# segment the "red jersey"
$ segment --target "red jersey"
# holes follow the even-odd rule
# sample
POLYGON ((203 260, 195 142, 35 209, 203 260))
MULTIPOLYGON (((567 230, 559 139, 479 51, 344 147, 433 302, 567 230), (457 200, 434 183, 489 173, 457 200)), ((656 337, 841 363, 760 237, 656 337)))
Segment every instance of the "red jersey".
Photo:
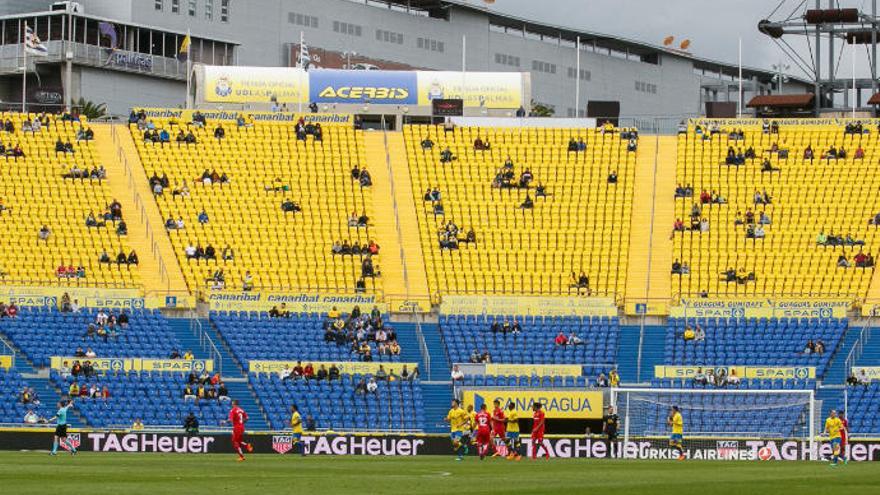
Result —
POLYGON ((488 433, 490 431, 491 419, 490 415, 484 411, 480 411, 475 414, 475 420, 478 432, 484 432, 488 433))
POLYGON ((532 436, 537 437, 543 437, 545 430, 545 423, 544 425, 545 414, 543 410, 538 410, 533 413, 532 436))
POLYGON ((841 421, 842 427, 840 430, 841 442, 844 446, 847 442, 848 430, 848 422, 846 418, 840 417, 841 421))
POLYGON ((232 424, 234 428, 239 428, 243 427, 245 422, 248 418, 247 413, 241 408, 235 405, 230 411, 229 416, 229 420, 232 424))
POLYGON ((506 423, 504 411, 499 406, 493 410, 492 416, 493 422, 493 429, 496 434, 504 434, 506 430, 506 423))

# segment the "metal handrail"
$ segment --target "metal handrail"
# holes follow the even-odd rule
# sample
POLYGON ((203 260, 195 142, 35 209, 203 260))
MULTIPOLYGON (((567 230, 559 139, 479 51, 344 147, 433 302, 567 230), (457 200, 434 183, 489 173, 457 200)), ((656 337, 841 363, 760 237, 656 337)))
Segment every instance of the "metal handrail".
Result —
POLYGON ((861 330, 858 338, 848 354, 845 363, 845 372, 848 377, 857 359, 859 359, 864 351, 864 347, 867 341, 870 339, 872 327, 870 323, 870 319, 866 318, 861 330))
POLYGON ((429 352, 427 346, 421 327, 421 322, 417 320, 416 323, 416 333, 419 343, 420 351, 424 357, 425 363, 425 372, 428 380, 432 380, 431 371, 431 357, 429 352))
POLYGON ((214 361, 216 371, 222 373, 222 357, 216 345, 204 329, 200 320, 196 317, 192 317, 190 320, 190 329, 194 336, 198 336, 200 348, 211 354, 214 361))

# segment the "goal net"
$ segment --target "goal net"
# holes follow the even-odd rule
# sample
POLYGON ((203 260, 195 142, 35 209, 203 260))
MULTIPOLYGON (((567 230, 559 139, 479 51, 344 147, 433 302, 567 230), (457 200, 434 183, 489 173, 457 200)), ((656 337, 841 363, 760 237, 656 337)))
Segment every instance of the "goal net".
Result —
POLYGON ((816 407, 813 390, 773 390, 624 388, 611 390, 611 402, 620 421, 619 440, 626 442, 643 442, 659 449, 668 449, 671 430, 668 421, 672 407, 678 406, 684 423, 683 445, 686 456, 716 459, 763 459, 782 458, 781 448, 788 448, 787 455, 803 459, 815 459, 816 407))

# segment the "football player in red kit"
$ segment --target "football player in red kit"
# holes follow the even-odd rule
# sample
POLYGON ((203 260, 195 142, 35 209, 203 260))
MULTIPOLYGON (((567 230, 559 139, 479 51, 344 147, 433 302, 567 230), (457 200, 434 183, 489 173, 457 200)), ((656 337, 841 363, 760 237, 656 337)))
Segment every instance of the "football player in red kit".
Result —
POLYGON ((839 450, 840 448, 840 456, 843 460, 844 464, 848 464, 848 458, 846 452, 848 441, 848 421, 842 411, 838 416, 841 421, 842 429, 841 427, 840 432, 841 440, 839 450))
POLYGON ((491 427, 492 419, 487 411, 486 404, 481 404, 479 412, 475 413, 476 431, 476 439, 478 451, 481 460, 483 460, 488 452, 490 441, 491 443, 491 427))
POLYGON ((496 399, 494 402, 494 408, 492 414, 493 438, 494 436, 493 446, 494 452, 492 457, 506 457, 508 449, 506 443, 506 429, 507 423, 505 413, 501 407, 500 400, 496 399))
POLYGON ((533 405, 533 420, 531 436, 532 452, 532 460, 536 459, 539 447, 544 453, 544 457, 549 459, 549 452, 544 444, 545 422, 545 414, 542 409, 542 404, 536 401, 533 405))
POLYGON ((232 409, 229 414, 229 420, 233 427, 232 438, 232 444, 233 448, 239 455, 238 461, 245 461, 242 448, 246 449, 249 452, 253 452, 253 446, 249 443, 244 441, 244 436, 245 424, 248 419, 248 415, 239 405, 238 400, 232 400, 232 409))

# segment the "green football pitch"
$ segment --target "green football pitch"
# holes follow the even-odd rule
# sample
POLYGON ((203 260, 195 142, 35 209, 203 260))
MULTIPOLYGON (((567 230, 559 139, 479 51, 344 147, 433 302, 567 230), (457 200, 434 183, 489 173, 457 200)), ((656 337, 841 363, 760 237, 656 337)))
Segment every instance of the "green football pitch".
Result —
POLYGON ((250 455, 246 462, 236 462, 234 455, 139 454, 107 454, 83 453, 74 457, 67 454, 51 457, 45 453, 1 452, 0 457, 0 491, 15 495, 73 493, 104 494, 267 494, 396 494, 407 495, 465 493, 542 494, 569 495, 574 493, 609 494, 786 494, 847 494, 874 493, 880 485, 880 463, 865 463, 834 467, 820 462, 752 462, 584 460, 514 461, 470 458, 458 463, 450 457, 434 456, 392 458, 256 455, 250 455))

